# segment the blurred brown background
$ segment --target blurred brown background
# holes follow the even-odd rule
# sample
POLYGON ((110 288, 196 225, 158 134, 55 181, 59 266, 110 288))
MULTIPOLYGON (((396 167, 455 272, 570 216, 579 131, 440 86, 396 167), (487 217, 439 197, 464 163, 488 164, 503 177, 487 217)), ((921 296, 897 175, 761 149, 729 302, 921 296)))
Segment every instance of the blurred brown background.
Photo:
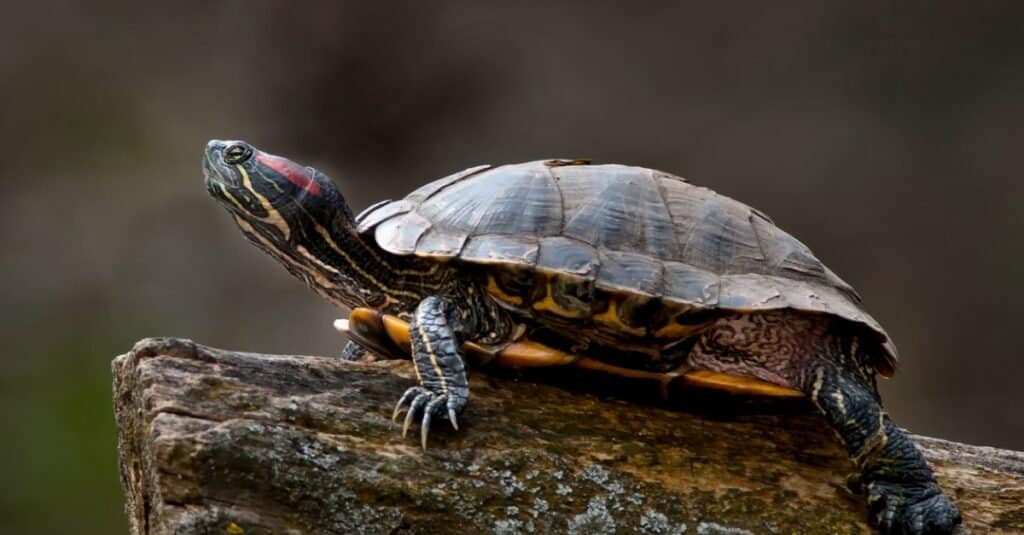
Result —
POLYGON ((1021 215, 1024 105, 1024 13, 1013 3, 928 2, 900 7, 866 2, 707 3, 608 3, 487 5, 479 2, 340 3, 186 2, 92 6, 58 2, 34 7, 8 5, 0 17, 1 279, 3 351, 0 398, 5 437, 0 443, 0 532, 124 532, 117 477, 108 362, 142 336, 175 335, 222 347, 271 352, 334 354, 341 347, 330 323, 338 314, 245 240, 201 186, 200 151, 208 138, 241 138, 329 172, 357 209, 469 165, 563 156, 643 165, 673 172, 758 207, 802 240, 860 292, 903 350, 902 372, 882 388, 896 421, 918 433, 1024 450, 1020 349, 1024 220, 1021 215))

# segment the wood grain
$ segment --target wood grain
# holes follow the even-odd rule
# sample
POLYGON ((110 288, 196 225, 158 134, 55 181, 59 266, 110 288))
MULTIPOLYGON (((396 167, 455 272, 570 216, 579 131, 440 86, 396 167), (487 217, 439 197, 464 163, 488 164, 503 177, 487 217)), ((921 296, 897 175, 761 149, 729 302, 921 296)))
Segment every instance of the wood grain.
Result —
MULTIPOLYGON (((390 414, 397 397, 414 382, 410 362, 350 363, 324 357, 263 355, 212 349, 185 339, 145 339, 113 362, 115 409, 119 431, 120 469, 133 534, 386 533, 868 533, 862 499, 846 490, 845 475, 853 469, 828 426, 801 402, 768 403, 697 392, 672 408, 614 398, 595 383, 556 386, 475 371, 471 383, 472 397, 458 433, 442 422, 432 433, 426 453, 418 447, 418 436, 403 439, 390 414)), ((1022 453, 915 437, 965 516, 965 525, 973 533, 1024 533, 1024 457, 1022 453)), ((553 381, 573 380, 545 375, 553 381)))

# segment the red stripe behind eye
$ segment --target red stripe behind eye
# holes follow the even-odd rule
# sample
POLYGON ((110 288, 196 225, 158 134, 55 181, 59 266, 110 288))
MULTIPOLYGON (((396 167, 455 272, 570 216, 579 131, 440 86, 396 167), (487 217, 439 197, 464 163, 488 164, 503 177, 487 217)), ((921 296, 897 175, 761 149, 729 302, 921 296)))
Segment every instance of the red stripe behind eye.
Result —
POLYGON ((311 194, 319 197, 321 194, 321 188, 312 177, 308 168, 302 167, 287 159, 269 155, 261 154, 257 154, 256 159, 263 164, 284 176, 287 180, 311 194))

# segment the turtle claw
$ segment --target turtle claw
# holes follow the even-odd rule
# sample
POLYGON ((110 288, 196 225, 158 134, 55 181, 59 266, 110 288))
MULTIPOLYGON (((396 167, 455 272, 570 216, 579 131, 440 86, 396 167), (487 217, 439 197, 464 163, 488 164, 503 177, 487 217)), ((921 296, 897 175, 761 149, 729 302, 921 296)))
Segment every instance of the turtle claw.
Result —
POLYGON ((961 523, 961 515, 949 499, 934 482, 910 485, 881 481, 876 481, 868 486, 868 503, 872 519, 883 533, 917 535, 937 533, 950 533, 956 525, 961 523))
POLYGON ((452 406, 448 406, 448 416, 451 423, 454 429, 458 431, 459 429, 457 421, 457 417, 454 409, 452 406))
POLYGON ((411 409, 407 412, 402 428, 402 438, 406 438, 409 427, 410 428, 414 413, 411 409))
POLYGON ((402 432, 403 438, 407 437, 408 431, 418 414, 421 418, 421 446, 425 450, 432 420, 436 417, 447 418, 451 422, 454 429, 458 430, 456 408, 450 400, 449 396, 445 394, 436 394, 422 387, 416 386, 408 389, 401 397, 394 410, 392 418, 395 422, 403 407, 408 404, 408 409, 403 423, 402 432))
POLYGON ((420 387, 412 387, 406 391, 396 404, 393 412, 392 421, 397 422, 398 417, 405 403, 415 396, 425 391, 420 387))
POLYGON ((423 419, 421 426, 421 447, 425 452, 426 448, 430 422, 431 418, 429 411, 425 411, 423 419))
POLYGON ((429 401, 433 394, 424 390, 424 391, 417 393, 410 404, 403 426, 402 433, 404 439, 417 412, 429 401))
POLYGON ((439 406, 447 401, 447 396, 437 396, 428 403, 423 412, 423 419, 421 425, 421 445, 423 450, 426 450, 427 441, 432 415, 436 413, 440 413, 439 406))

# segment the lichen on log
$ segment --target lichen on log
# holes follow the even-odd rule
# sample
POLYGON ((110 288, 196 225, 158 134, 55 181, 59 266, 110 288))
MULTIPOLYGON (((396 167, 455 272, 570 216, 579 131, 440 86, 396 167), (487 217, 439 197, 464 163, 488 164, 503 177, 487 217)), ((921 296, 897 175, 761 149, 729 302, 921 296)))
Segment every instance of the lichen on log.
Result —
MULTIPOLYGON (((133 534, 194 533, 526 533, 869 533, 863 500, 846 489, 845 475, 853 469, 831 431, 803 402, 767 403, 708 393, 686 393, 686 402, 670 407, 612 397, 599 388, 549 384, 476 372, 471 380, 472 398, 457 432, 445 424, 434 425, 428 451, 420 450, 418 437, 403 438, 390 416, 394 401, 415 379, 408 361, 353 363, 324 357, 263 355, 213 349, 183 339, 145 339, 113 362, 115 410, 119 432, 120 470, 133 534)), ((1024 532, 1024 454, 915 436, 973 533, 1024 532)), ((566 380, 553 373, 530 379, 566 380)))

